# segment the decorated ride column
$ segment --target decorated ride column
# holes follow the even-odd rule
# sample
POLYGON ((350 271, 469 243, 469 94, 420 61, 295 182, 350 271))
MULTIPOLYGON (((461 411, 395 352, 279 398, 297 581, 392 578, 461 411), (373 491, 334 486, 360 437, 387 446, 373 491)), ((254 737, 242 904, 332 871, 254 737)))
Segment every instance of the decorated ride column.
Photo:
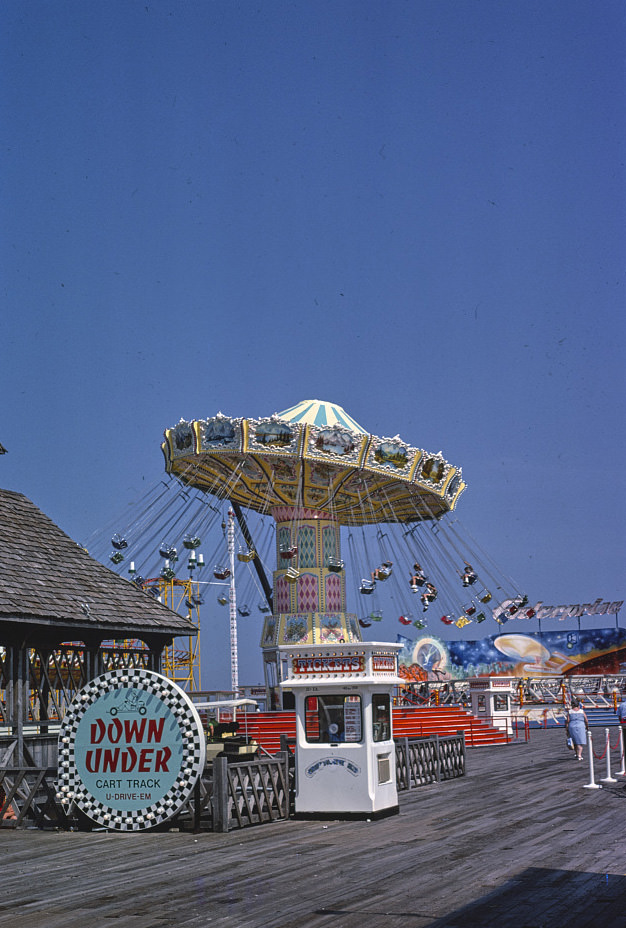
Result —
POLYGON ((346 591, 345 570, 340 549, 340 524, 329 512, 305 507, 277 506, 272 513, 276 521, 276 569, 273 574, 273 595, 274 613, 266 618, 262 643, 265 658, 266 680, 275 708, 284 701, 278 688, 277 655, 276 647, 292 644, 332 644, 361 641, 361 632, 356 615, 346 612, 346 591))
POLYGON ((332 641, 345 640, 356 632, 358 638, 358 628, 347 629, 345 617, 346 602, 344 566, 340 556, 340 537, 339 526, 329 513, 306 508, 276 507, 273 512, 276 523, 276 569, 274 573, 274 611, 276 615, 325 616, 329 621, 317 622, 321 634, 332 641))
POLYGON ((341 559, 339 535, 339 524, 329 513, 311 509, 277 506, 272 513, 276 521, 276 569, 274 573, 274 615, 288 618, 283 630, 289 636, 289 627, 296 621, 306 620, 311 630, 315 627, 319 634, 318 641, 343 641, 360 639, 359 626, 346 616, 346 586, 344 565, 341 559))

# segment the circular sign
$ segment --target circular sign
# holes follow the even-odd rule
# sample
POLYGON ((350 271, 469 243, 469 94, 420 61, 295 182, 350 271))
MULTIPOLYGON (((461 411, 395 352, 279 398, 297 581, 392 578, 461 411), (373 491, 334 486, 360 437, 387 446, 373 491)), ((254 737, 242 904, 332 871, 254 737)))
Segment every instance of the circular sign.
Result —
POLYGON ((189 697, 179 686, 160 674, 142 669, 121 669, 108 672, 95 678, 78 693, 64 718, 59 736, 58 798, 68 807, 73 802, 91 819, 101 825, 123 831, 151 828, 173 817, 188 799, 204 767, 206 751, 205 737, 199 716, 189 697))

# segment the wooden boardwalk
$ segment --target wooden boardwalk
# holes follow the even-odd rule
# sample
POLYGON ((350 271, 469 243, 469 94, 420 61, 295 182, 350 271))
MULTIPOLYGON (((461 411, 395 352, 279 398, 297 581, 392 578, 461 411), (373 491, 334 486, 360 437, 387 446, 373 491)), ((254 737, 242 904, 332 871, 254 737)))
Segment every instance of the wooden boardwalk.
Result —
MULTIPOLYGON (((587 762, 578 763, 565 747, 563 731, 534 731, 530 743, 468 750, 467 776, 400 794, 400 815, 377 821, 287 821, 224 834, 147 833, 139 834, 41 832, 36 830, 0 832, 0 927, 22 928, 258 928, 546 928, 626 928, 626 778, 597 790, 584 789, 589 777, 587 762)), ((596 762, 596 782, 605 775, 605 760, 596 762)), ((605 730, 595 729, 597 754, 605 730)))

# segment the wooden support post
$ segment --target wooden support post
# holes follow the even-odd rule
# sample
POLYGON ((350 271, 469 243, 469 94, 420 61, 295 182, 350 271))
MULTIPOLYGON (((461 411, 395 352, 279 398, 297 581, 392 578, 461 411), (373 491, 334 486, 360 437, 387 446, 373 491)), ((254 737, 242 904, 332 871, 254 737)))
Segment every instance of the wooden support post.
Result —
POLYGON ((278 756, 282 765, 282 774, 279 769, 276 779, 275 786, 278 806, 278 782, 282 777, 284 784, 285 807, 284 812, 284 818, 289 819, 291 811, 291 798, 289 774, 291 757, 291 752, 288 748, 286 751, 281 751, 278 756))
POLYGON ((228 800, 228 768, 227 757, 214 757, 213 764, 213 794, 212 799, 213 821, 213 832, 227 833, 229 829, 228 800))
POLYGON ((200 830, 201 810, 201 776, 199 775, 194 786, 193 795, 193 832, 197 834, 200 830))
POLYGON ((409 741, 408 737, 404 737, 399 744, 400 749, 403 759, 402 769, 403 771, 401 779, 403 779, 402 788, 407 790, 411 789, 411 773, 410 754, 409 741))
POLYGON ((12 711, 11 716, 12 734, 16 739, 16 756, 14 753, 14 762, 18 765, 23 764, 24 750, 24 726, 26 706, 28 705, 27 695, 25 691, 26 683, 26 670, 25 666, 26 652, 25 647, 13 647, 11 665, 12 701, 12 711))
POLYGON ((42 649, 34 653, 35 660, 39 657, 40 667, 39 686, 35 688, 38 704, 38 712, 40 723, 40 734, 48 734, 49 706, 51 694, 48 673, 50 649, 42 649))
POLYGON ((173 643, 173 639, 169 639, 167 645, 160 641, 150 645, 148 661, 148 669, 154 672, 163 673, 162 662, 163 650, 164 652, 166 646, 171 647, 173 643))

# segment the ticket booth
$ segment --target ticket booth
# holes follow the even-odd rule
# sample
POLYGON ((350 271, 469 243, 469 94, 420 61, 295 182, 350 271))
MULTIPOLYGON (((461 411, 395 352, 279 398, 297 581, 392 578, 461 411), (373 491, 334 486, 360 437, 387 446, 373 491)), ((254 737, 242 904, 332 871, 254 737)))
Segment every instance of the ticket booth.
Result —
POLYGON ((479 677, 469 679, 471 706, 472 715, 487 721, 495 727, 506 729, 510 722, 511 712, 511 702, 514 691, 514 677, 479 677))
POLYGON ((388 643, 360 642, 327 646, 280 646, 280 653, 283 676, 281 688, 294 696, 296 716, 296 780, 295 815, 305 817, 369 817, 396 813, 398 809, 395 750, 392 727, 392 705, 394 689, 403 682, 397 672, 397 655, 402 646, 388 643))

